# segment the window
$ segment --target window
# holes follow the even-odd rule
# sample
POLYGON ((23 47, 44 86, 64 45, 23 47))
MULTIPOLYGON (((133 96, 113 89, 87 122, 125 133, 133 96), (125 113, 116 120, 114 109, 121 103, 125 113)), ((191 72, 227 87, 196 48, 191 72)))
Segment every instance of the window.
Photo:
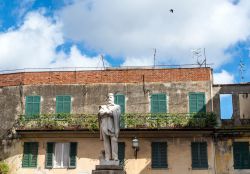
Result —
POLYGON ((120 105, 121 109, 121 113, 124 114, 125 112, 125 96, 122 94, 116 94, 115 97, 115 102, 114 100, 115 104, 116 104, 120 105))
POLYGON ((25 112, 26 118, 34 118, 38 117, 38 116, 40 112, 40 96, 26 96, 26 103, 25 112))
POLYGON ((249 152, 249 143, 247 142, 234 142, 233 145, 234 164, 234 169, 250 169, 250 165, 249 152))
POLYGON ((151 147, 152 153, 152 157, 151 155, 152 159, 152 168, 167 168, 167 143, 165 142, 152 142, 151 147))
POLYGON ((125 127, 125 123, 124 123, 125 121, 123 116, 125 112, 125 96, 122 94, 116 94, 115 97, 115 102, 114 100, 115 104, 116 104, 120 105, 121 109, 120 125, 121 128, 124 128, 125 127))
POLYGON ((206 112, 205 97, 205 93, 189 93, 189 112, 192 113, 202 112, 206 112))
POLYGON ((207 143, 205 142, 193 142, 191 143, 192 159, 192 168, 195 169, 207 169, 208 167, 207 150, 207 143))
POLYGON ((46 160, 46 168, 76 168, 76 163, 77 147, 77 143, 73 142, 69 143, 57 143, 49 142, 47 143, 46 160))
POLYGON ((166 94, 152 94, 151 97, 151 113, 165 113, 167 112, 166 99, 166 94))
POLYGON ((35 168, 37 167, 37 163, 38 147, 38 142, 25 142, 24 145, 23 157, 22 162, 22 167, 26 167, 35 168))
POLYGON ((56 96, 56 113, 70 113, 71 109, 71 96, 56 96))
POLYGON ((124 164, 125 160, 124 162, 125 156, 125 143, 123 142, 118 142, 118 157, 120 165, 120 166, 124 166, 124 164))

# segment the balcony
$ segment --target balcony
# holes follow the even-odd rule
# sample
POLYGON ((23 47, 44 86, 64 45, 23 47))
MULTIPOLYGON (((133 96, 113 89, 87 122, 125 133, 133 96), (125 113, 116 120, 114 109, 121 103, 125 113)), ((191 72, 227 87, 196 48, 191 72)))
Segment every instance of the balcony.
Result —
MULTIPOLYGON (((164 113, 160 114, 142 113, 126 113, 121 116, 120 125, 121 129, 182 129, 195 128, 199 129, 204 128, 214 128, 217 124, 216 120, 217 118, 214 113, 198 113, 194 114, 186 113, 164 113)), ((98 130, 98 119, 97 114, 42 114, 40 115, 35 115, 31 117, 29 116, 21 115, 16 125, 16 130, 78 130, 87 129, 91 131, 98 130)))

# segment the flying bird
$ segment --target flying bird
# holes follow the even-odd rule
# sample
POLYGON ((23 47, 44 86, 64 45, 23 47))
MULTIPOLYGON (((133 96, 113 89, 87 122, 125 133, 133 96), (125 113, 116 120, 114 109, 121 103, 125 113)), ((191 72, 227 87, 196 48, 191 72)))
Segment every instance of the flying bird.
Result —
POLYGON ((171 14, 172 13, 175 11, 172 9, 169 10, 171 14))

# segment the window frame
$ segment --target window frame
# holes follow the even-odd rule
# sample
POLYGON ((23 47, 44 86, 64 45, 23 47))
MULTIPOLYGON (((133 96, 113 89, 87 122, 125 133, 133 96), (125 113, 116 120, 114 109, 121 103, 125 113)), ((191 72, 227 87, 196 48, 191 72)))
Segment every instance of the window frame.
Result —
MULTIPOLYGON (((46 154, 45 159, 45 168, 50 169, 75 169, 77 164, 77 153, 78 143, 76 142, 47 142, 46 154), (55 151, 56 145, 57 143, 64 144, 69 144, 69 146, 67 158, 67 165, 56 166, 56 163, 55 158, 56 160, 55 151)), ((63 165, 63 154, 61 157, 61 162, 63 165)))
POLYGON ((65 114, 63 113, 67 114, 70 114, 72 109, 72 96, 70 95, 57 95, 56 98, 56 113, 59 114, 65 114), (68 102, 66 101, 64 101, 64 97, 70 97, 69 112, 59 112, 58 109, 59 105, 58 107, 59 103, 60 102, 62 102, 63 106, 62 110, 64 111, 65 107, 64 109, 64 102, 68 102), (59 102, 58 97, 63 97, 63 101, 60 101, 59 102))
POLYGON ((167 169, 168 167, 168 147, 167 142, 162 142, 158 141, 160 142, 151 142, 151 168, 154 169, 167 169), (158 148, 161 147, 159 148, 165 147, 165 152, 165 156, 163 156, 164 159, 165 157, 165 161, 163 158, 162 160, 162 156, 158 156, 161 155, 163 155, 164 153, 161 153, 161 150, 163 150, 158 148), (156 150, 157 150, 157 154, 154 154, 154 144, 158 146, 156 150), (159 164, 157 165, 154 164, 159 164), (159 158, 161 159, 158 159, 159 158), (154 161, 155 160, 157 161, 154 161))
POLYGON ((207 170, 208 168, 208 155, 207 142, 191 142, 191 154, 192 170, 207 170), (195 164, 193 163, 194 159, 194 147, 195 149, 194 145, 198 145, 198 148, 197 153, 199 154, 196 154, 198 157, 197 161, 198 159, 199 164, 195 164), (202 147, 203 144, 206 150, 205 154, 204 155, 201 149, 202 147), (202 163, 202 159, 204 160, 205 158, 205 163, 202 163))
POLYGON ((165 93, 154 93, 150 95, 150 113, 154 114, 163 113, 168 113, 168 95, 165 93), (165 102, 164 108, 165 106, 165 111, 163 112, 160 111, 160 102, 165 102), (153 108, 153 102, 158 102, 158 111, 154 111, 153 108), (159 97, 160 95, 164 95, 165 99, 166 100, 160 100, 159 97), (158 99, 156 100, 153 99, 153 96, 157 96, 158 99))
MULTIPOLYGON (((38 163, 37 161, 38 161, 39 144, 38 142, 37 142, 24 142, 23 147, 23 151, 22 164, 22 168, 36 168, 38 163), (36 158, 35 160, 35 164, 36 165, 32 166, 31 162, 32 164, 32 159, 30 159, 31 157, 32 150, 33 152, 34 150, 36 158), (25 159, 25 155, 27 155, 26 153, 28 150, 28 161, 27 164, 28 162, 27 166, 24 161, 25 159), (32 148, 36 148, 37 149, 32 149, 32 148)), ((32 154, 33 155, 32 157, 33 159, 34 154, 32 154)))
POLYGON ((26 96, 25 97, 25 118, 28 119, 38 118, 40 114, 41 110, 41 96, 39 95, 28 95, 26 96), (33 113, 35 106, 33 105, 37 104, 39 105, 38 110, 40 110, 36 113, 33 113), (29 111, 28 106, 30 103, 32 106, 31 112, 29 111), (35 97, 39 97, 39 102, 34 101, 35 97), (32 98, 32 102, 28 101, 31 96, 32 98))
POLYGON ((249 142, 243 141, 245 142, 233 142, 233 160, 234 164, 233 165, 234 169, 238 170, 243 169, 250 169, 250 155, 249 146, 249 142), (240 153, 241 156, 239 157, 245 156, 246 154, 248 164, 246 165, 242 165, 243 164, 242 159, 241 157, 240 162, 241 165, 238 166, 238 164, 236 167, 237 162, 236 161, 236 153, 240 153), (243 151, 237 152, 236 151, 236 145, 240 146, 238 147, 238 148, 243 151), (248 148, 244 149, 242 146, 245 145, 247 145, 245 146, 248 148), (240 143, 241 144, 241 148, 240 145, 240 143), (247 151, 244 151, 245 149, 247 151))
POLYGON ((187 109, 189 109, 189 113, 206 113, 206 108, 207 110, 206 105, 206 93, 204 92, 189 92, 188 95, 189 108, 187 109), (195 99, 196 105, 196 110, 195 112, 191 112, 191 100, 192 100, 194 99, 190 99, 190 95, 194 95, 195 94, 196 96, 196 101, 195 99), (197 97, 197 95, 203 95, 204 99, 203 104, 203 108, 199 111, 197 111, 198 107, 198 102, 199 104, 197 97))

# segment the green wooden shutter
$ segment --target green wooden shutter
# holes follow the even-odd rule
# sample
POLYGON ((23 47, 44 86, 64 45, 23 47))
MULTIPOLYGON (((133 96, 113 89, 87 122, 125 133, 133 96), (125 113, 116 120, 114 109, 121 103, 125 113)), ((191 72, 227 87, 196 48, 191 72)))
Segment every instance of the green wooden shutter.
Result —
POLYGON ((189 93, 189 112, 192 113, 202 112, 206 112, 205 96, 205 93, 189 93))
POLYGON ((56 113, 70 113, 71 109, 71 96, 56 96, 56 113))
POLYGON ((54 148, 54 144, 56 143, 50 142, 47 143, 46 157, 45 168, 49 169, 53 168, 53 160, 54 148))
POLYGON ((22 167, 29 167, 29 144, 25 142, 24 145, 23 157, 22 162, 22 167))
POLYGON ((124 164, 125 160, 124 162, 125 156, 125 143, 123 142, 118 142, 118 157, 120 166, 124 166, 124 164))
POLYGON ((121 109, 120 126, 122 128, 126 127, 125 126, 124 114, 125 112, 125 96, 122 94, 116 94, 115 97, 115 102, 114 100, 115 104, 120 105, 121 109))
POLYGON ((70 143, 70 147, 69 162, 69 168, 76 168, 76 163, 77 149, 77 143, 76 142, 72 142, 70 143))
POLYGON ((208 168, 208 164, 207 151, 207 143, 205 142, 192 142, 191 145, 192 161, 192 168, 208 168))
POLYGON ((248 169, 250 168, 249 151, 249 143, 247 142, 234 142, 233 145, 234 164, 234 168, 237 169, 248 169))
POLYGON ((151 161, 152 168, 167 168, 167 143, 165 142, 152 142, 151 147, 151 151, 152 149, 151 153, 152 163, 151 161))
POLYGON ((151 97, 151 113, 165 113, 167 112, 166 101, 166 94, 152 94, 151 97))
POLYGON ((116 94, 115 97, 115 104, 120 105, 121 109, 121 113, 124 114, 125 112, 125 96, 122 94, 116 94))
POLYGON ((29 167, 33 168, 37 167, 37 163, 38 149, 38 142, 25 142, 24 145, 23 158, 22 163, 22 167, 29 167))
POLYGON ((26 118, 37 118, 40 113, 40 96, 26 96, 26 103, 25 112, 26 118))

